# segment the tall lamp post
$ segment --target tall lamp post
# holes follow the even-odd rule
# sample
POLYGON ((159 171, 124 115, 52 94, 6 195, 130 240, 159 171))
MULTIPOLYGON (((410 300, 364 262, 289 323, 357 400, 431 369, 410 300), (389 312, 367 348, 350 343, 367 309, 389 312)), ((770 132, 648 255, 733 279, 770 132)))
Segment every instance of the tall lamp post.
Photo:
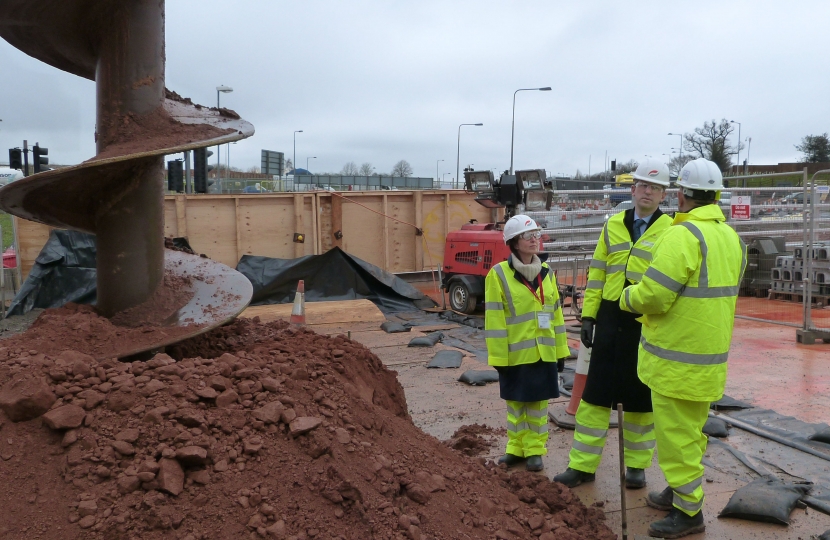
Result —
MULTIPOLYGON (((216 86, 217 96, 217 109, 220 109, 220 93, 231 93, 233 90, 233 88, 224 85, 216 86)), ((220 146, 217 146, 217 180, 220 172, 220 146)))
POLYGON ((304 131, 302 130, 295 130, 293 135, 294 139, 293 154, 293 159, 292 164, 294 168, 294 175, 296 178, 296 170, 297 166, 296 161, 296 133, 301 133, 304 131))
MULTIPOLYGON (((749 157, 750 153, 751 145, 751 137, 747 137, 748 146, 747 157, 746 162, 747 160, 747 166, 748 166, 749 157)), ((744 173, 745 175, 747 171, 747 167, 746 168, 745 166, 744 173)))
POLYGON ((513 172, 513 160, 514 138, 515 116, 515 110, 516 94, 520 91, 551 91, 551 87, 543 87, 539 88, 528 88, 518 89, 514 92, 513 103, 513 109, 511 131, 511 148, 510 167, 509 171, 511 175, 513 172))
POLYGON ((457 154, 457 170, 455 182, 455 187, 458 187, 459 181, 459 168, 460 146, 460 130, 462 126, 483 126, 483 123, 466 123, 464 124, 460 124, 458 128, 457 154))
POLYGON ((440 159, 436 161, 436 181, 440 182, 439 169, 439 163, 442 161, 446 161, 442 159, 440 159))
POLYGON ((741 140, 740 142, 741 136, 741 123, 730 119, 730 123, 737 124, 738 124, 739 128, 738 138, 737 153, 736 174, 739 174, 740 164, 740 152, 741 140))
POLYGON ((310 172, 309 169, 309 160, 311 159, 315 159, 318 157, 314 156, 310 156, 312 157, 307 157, 307 165, 306 170, 310 172))
POLYGON ((667 134, 670 136, 679 136, 680 140, 680 143, 678 148, 679 154, 679 158, 682 158, 682 150, 683 138, 683 134, 679 134, 671 133, 671 132, 667 134))

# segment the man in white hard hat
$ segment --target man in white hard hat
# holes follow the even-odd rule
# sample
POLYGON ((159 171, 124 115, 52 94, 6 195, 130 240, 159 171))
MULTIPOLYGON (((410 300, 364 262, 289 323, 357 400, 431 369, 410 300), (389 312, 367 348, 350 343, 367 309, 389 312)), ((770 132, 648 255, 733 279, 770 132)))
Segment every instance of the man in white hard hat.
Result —
POLYGON ((555 275, 548 265, 540 259, 541 230, 533 219, 525 215, 516 215, 509 219, 503 228, 504 240, 511 250, 511 256, 507 260, 493 266, 485 278, 485 337, 488 353, 488 363, 499 371, 500 398, 506 400, 508 440, 505 453, 498 462, 509 467, 524 463, 528 471, 539 471, 543 469, 542 457, 547 453, 546 442, 548 438, 547 419, 548 400, 559 396, 558 381, 558 360, 566 358, 569 354, 565 325, 555 275))
POLYGON ((711 402, 719 400, 724 392, 737 296, 746 263, 746 247, 726 220, 716 201, 723 184, 722 174, 714 162, 697 158, 684 166, 677 181, 679 210, 669 228, 655 244, 653 259, 640 282, 625 289, 620 300, 620 309, 644 315, 639 351, 638 376, 651 390, 658 461, 669 486, 661 492, 650 492, 646 501, 652 507, 669 511, 667 517, 651 524, 648 532, 651 537, 676 538, 703 531, 705 527, 702 509, 704 504, 702 459, 708 440, 702 432, 711 402))
POLYGON ((644 469, 651 466, 655 444, 650 390, 637 378, 637 358, 641 327, 636 315, 621 311, 618 302, 625 286, 640 281, 652 257, 652 249, 660 235, 669 228, 672 220, 659 209, 669 183, 669 170, 662 161, 647 158, 633 173, 634 184, 630 190, 634 208, 616 214, 607 221, 601 233, 590 266, 582 313, 582 344, 593 351, 585 386, 575 417, 574 441, 570 451, 568 468, 553 479, 570 487, 593 481, 600 462, 608 431, 611 411, 620 402, 624 407, 624 417, 619 420, 624 443, 624 455, 626 467, 625 484, 628 489, 642 489, 646 483, 644 469))

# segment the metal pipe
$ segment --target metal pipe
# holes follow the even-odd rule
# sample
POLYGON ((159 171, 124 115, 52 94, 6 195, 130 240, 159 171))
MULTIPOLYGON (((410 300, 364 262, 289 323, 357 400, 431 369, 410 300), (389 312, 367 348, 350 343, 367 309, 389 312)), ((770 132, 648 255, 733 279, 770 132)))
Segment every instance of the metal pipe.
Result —
POLYGON ((619 462, 620 470, 619 474, 620 482, 621 510, 621 534, 623 540, 628 540, 627 523, 626 490, 625 485, 625 477, 626 469, 624 459, 624 439, 622 426, 624 421, 623 404, 617 403, 618 422, 619 426, 618 433, 619 462))
POLYGON ((805 444, 789 440, 770 432, 766 431, 744 422, 733 418, 725 414, 717 414, 710 410, 708 416, 715 418, 721 418, 726 422, 745 431, 755 434, 784 445, 801 451, 828 461, 830 461, 830 454, 821 452, 805 444))

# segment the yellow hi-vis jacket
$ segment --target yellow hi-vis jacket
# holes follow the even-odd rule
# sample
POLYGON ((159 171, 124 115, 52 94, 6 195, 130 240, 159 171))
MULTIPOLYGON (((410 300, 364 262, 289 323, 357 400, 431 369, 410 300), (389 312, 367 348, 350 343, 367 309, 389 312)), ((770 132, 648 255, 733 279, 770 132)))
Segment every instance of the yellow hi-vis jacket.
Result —
POLYGON ((726 381, 728 352, 730 347, 738 292, 746 264, 746 247, 733 229, 725 223, 724 215, 717 205, 710 204, 677 214, 672 225, 658 240, 654 248, 654 257, 641 282, 626 288, 620 300, 621 310, 644 314, 638 359, 638 375, 642 382, 658 393, 673 398, 694 401, 716 401, 722 397, 726 381))
POLYGON ((595 319, 597 315, 602 299, 614 301, 619 299, 627 280, 635 283, 640 281, 652 258, 652 249, 660 235, 671 226, 672 220, 667 214, 654 214, 644 233, 632 247, 632 238, 624 222, 627 212, 621 212, 609 218, 602 230, 592 260, 590 264, 582 311, 583 318, 595 319))
POLYGON ((504 261, 493 267, 488 273, 485 280, 485 337, 488 353, 488 364, 495 366, 512 366, 534 363, 538 361, 554 362, 569 355, 565 325, 555 276, 547 264, 542 262, 542 289, 544 293, 544 306, 536 296, 541 296, 540 288, 536 288, 534 295, 508 262, 504 261), (540 328, 539 312, 550 318, 548 328, 540 328))

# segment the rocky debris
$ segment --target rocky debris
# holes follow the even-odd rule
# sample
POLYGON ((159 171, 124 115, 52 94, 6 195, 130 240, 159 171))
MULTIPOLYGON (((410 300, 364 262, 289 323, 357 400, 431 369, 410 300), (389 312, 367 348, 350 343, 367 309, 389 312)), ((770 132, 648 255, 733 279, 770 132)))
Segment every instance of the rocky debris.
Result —
MULTIPOLYGON (((16 375, 0 388, 0 407, 12 422, 17 422, 34 419, 47 412, 57 398, 44 378, 33 372, 27 371, 16 375)), ((70 386, 70 388, 76 388, 80 391, 79 387, 70 386)))
POLYGON ((0 385, 4 390, 18 380, 52 398, 40 401, 42 420, 0 423, 0 482, 9 488, 0 493, 0 529, 10 537, 208 540, 213 538, 338 539, 562 538, 611 540, 615 536, 602 524, 603 513, 596 508, 585 508, 565 487, 529 473, 510 474, 490 463, 463 455, 417 429, 408 417, 403 391, 394 374, 363 346, 342 336, 326 337, 279 323, 264 324, 241 319, 142 362, 95 361, 69 350, 54 357, 0 344, 0 385))

